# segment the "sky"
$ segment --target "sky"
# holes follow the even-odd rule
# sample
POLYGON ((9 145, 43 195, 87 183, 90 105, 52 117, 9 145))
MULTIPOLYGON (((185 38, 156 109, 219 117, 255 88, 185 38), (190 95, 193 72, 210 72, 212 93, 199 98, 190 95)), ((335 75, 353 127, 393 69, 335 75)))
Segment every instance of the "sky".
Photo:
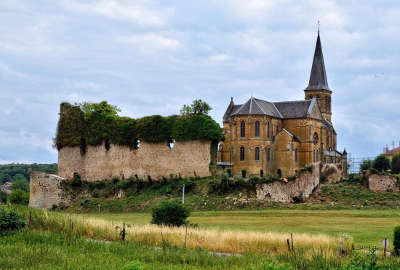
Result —
POLYGON ((338 134, 338 150, 346 149, 353 157, 372 157, 382 152, 384 145, 400 144, 400 34, 400 3, 396 0, 337 0, 273 0, 204 0, 200 1, 146 0, 0 0, 0 163, 21 162, 57 162, 57 152, 52 146, 58 120, 59 104, 63 102, 99 102, 105 100, 121 108, 121 115, 135 117, 157 114, 166 115, 177 114, 182 106, 200 98, 209 103, 213 109, 209 114, 222 125, 222 117, 232 96, 237 104, 244 103, 252 96, 270 101, 304 100, 304 90, 308 83, 317 34, 317 22, 320 21, 321 38, 329 85, 333 92, 333 123, 338 134))

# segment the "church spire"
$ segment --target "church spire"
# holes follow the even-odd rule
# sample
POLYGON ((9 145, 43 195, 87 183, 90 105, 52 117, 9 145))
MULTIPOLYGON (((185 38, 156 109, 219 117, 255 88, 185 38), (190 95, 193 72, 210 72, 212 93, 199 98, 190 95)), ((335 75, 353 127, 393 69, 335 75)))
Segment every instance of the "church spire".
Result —
POLYGON ((319 27, 318 30, 318 35, 315 50, 313 62, 310 77, 309 84, 305 90, 328 90, 330 91, 328 84, 326 72, 324 62, 320 37, 319 31, 319 27))

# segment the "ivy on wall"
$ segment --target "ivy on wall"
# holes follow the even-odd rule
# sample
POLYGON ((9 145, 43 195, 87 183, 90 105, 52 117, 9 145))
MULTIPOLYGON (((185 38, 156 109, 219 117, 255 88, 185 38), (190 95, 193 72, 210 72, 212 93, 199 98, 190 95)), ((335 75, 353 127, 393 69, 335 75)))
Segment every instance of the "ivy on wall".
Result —
POLYGON ((110 143, 127 146, 135 150, 138 146, 138 140, 152 143, 178 141, 197 140, 218 142, 224 140, 224 136, 220 127, 210 116, 202 114, 195 115, 173 116, 164 117, 159 115, 148 116, 138 119, 134 119, 127 117, 121 117, 117 115, 118 109, 104 101, 96 104, 84 103, 80 105, 72 105, 68 103, 62 103, 60 106, 60 118, 58 124, 55 144, 58 150, 64 147, 69 146, 73 147, 80 146, 82 155, 86 152, 86 145, 100 145, 104 143, 108 146, 110 143))

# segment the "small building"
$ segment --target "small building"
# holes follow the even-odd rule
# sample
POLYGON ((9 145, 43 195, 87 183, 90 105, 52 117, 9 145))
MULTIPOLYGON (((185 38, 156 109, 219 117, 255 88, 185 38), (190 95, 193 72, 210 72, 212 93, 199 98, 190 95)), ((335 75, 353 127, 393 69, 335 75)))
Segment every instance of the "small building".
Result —
POLYGON ((248 175, 262 175, 267 174, 291 176, 305 166, 320 161, 328 163, 342 163, 347 158, 346 152, 337 152, 337 135, 331 121, 331 103, 332 91, 329 87, 325 67, 320 37, 318 33, 309 83, 305 91, 305 100, 295 101, 272 102, 251 97, 245 104, 235 104, 232 97, 223 118, 223 123, 226 140, 219 145, 218 165, 224 168, 231 168, 233 175, 240 175, 244 169, 248 175))
POLYGON ((389 160, 392 160, 393 156, 397 155, 395 154, 400 154, 400 146, 396 148, 394 148, 390 150, 386 147, 384 150, 384 153, 383 153, 387 158, 388 156, 389 160))

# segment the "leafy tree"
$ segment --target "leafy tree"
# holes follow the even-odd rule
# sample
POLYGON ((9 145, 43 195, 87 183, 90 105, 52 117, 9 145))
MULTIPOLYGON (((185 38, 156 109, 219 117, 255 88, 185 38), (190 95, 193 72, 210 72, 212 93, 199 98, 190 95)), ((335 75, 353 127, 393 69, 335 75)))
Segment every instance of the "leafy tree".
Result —
POLYGON ((15 212, 1 208, 0 211, 0 236, 9 235, 23 229, 26 225, 26 223, 23 216, 21 216, 15 212))
POLYGON ((9 201, 14 204, 28 205, 29 201, 29 193, 22 191, 24 190, 20 190, 16 189, 18 190, 13 190, 9 196, 9 201))
POLYGON ((20 178, 12 182, 12 190, 17 190, 17 189, 21 190, 25 192, 29 192, 29 181, 24 178, 22 179, 20 178))
POLYGON ((17 173, 12 179, 12 181, 22 180, 27 181, 27 179, 23 174, 19 173, 17 173))
POLYGON ((372 168, 373 166, 373 161, 368 159, 366 160, 364 160, 360 165, 360 169, 361 173, 362 171, 366 171, 372 168))
POLYGON ((186 221, 190 214, 190 210, 183 204, 179 201, 176 200, 172 201, 162 201, 159 205, 152 209, 152 219, 151 223, 153 224, 171 226, 182 226, 186 221))
POLYGON ((207 115, 212 108, 205 102, 200 99, 196 100, 194 100, 191 105, 183 105, 182 109, 180 111, 181 115, 188 115, 193 114, 198 115, 203 114, 207 115))
POLYGON ((385 155, 381 154, 374 160, 373 164, 373 168, 377 170, 378 171, 382 171, 380 172, 390 169, 390 162, 388 158, 385 155))
POLYGON ((84 118, 87 120, 91 118, 93 114, 101 115, 103 118, 112 117, 116 118, 118 114, 121 110, 116 106, 107 103, 107 101, 103 101, 99 103, 91 103, 85 102, 78 104, 83 112, 84 114, 84 118))
POLYGON ((395 154, 397 155, 394 155, 391 162, 391 166, 392 170, 394 173, 399 174, 400 172, 400 154, 395 154))

